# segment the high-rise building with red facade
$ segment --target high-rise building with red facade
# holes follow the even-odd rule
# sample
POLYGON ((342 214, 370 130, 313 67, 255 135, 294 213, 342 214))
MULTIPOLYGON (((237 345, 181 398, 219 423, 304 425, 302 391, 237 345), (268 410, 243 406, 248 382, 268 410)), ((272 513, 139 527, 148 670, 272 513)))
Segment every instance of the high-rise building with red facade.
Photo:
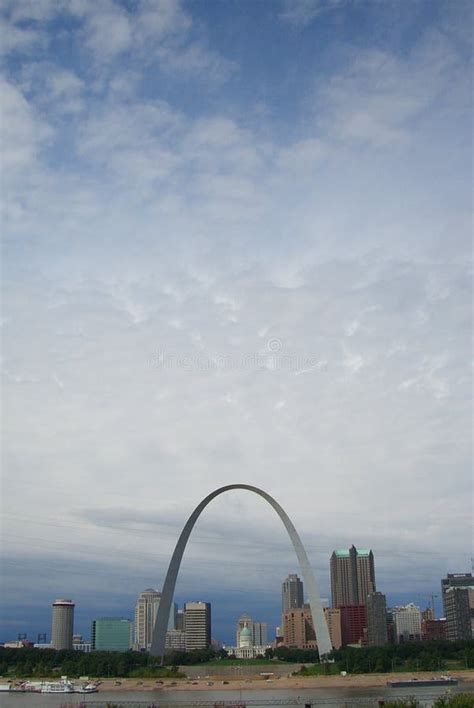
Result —
POLYGON ((349 644, 359 644, 364 637, 367 624, 367 613, 365 605, 346 605, 339 607, 341 614, 341 631, 342 645, 345 646, 349 644))

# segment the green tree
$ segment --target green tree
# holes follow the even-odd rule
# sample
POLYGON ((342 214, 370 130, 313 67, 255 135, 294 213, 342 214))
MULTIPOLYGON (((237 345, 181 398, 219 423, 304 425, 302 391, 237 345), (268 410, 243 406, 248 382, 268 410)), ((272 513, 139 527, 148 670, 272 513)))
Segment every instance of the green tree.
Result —
POLYGON ((441 697, 436 700, 434 704, 434 708, 474 708, 474 695, 470 694, 459 694, 455 696, 441 697))

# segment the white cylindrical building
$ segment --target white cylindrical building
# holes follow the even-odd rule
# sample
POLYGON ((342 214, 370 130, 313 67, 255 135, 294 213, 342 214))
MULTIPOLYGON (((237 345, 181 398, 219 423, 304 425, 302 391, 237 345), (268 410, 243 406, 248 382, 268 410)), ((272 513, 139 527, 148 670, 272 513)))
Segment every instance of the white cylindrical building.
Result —
POLYGON ((72 600, 64 599, 56 599, 52 605, 52 625, 51 642, 52 648, 57 650, 72 649, 73 643, 74 609, 75 605, 72 600))

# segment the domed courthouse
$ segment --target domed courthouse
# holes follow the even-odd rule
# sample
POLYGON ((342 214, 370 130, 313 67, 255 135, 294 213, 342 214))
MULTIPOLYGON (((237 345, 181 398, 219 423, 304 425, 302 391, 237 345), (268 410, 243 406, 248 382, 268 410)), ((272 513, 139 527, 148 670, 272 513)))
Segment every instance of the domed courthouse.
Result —
POLYGON ((244 614, 238 619, 236 630, 236 647, 224 646, 228 653, 242 659, 255 658, 260 655, 264 656, 266 649, 272 647, 267 641, 267 623, 261 622, 253 621, 249 615, 244 614))

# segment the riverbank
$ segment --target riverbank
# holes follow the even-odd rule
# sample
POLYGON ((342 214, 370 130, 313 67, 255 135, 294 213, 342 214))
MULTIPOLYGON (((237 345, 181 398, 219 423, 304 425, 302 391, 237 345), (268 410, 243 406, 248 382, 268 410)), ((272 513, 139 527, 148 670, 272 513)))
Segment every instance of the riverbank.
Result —
MULTIPOLYGON (((98 691, 154 691, 158 690, 179 692, 180 691, 247 690, 264 690, 268 689, 277 690, 300 689, 357 688, 358 689, 384 687, 389 680, 428 679, 441 674, 432 672, 405 672, 400 673, 337 675, 306 677, 296 676, 275 678, 268 680, 257 675, 243 679, 230 677, 224 681, 219 677, 211 676, 204 678, 188 680, 184 679, 173 681, 169 679, 158 680, 152 679, 102 679, 98 691)), ((467 670, 450 674, 462 684, 474 684, 474 670, 467 670)))

